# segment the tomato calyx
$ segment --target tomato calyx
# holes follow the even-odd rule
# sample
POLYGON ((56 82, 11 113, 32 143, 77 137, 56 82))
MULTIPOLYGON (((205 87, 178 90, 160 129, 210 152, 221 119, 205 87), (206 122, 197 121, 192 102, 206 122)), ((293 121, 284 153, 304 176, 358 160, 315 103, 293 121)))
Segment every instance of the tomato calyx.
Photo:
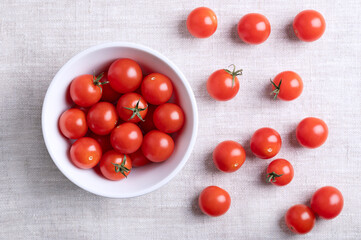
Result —
POLYGON ((141 99, 140 97, 139 100, 137 102, 135 107, 134 108, 124 107, 122 108, 124 108, 133 112, 133 113, 129 119, 128 120, 128 121, 132 119, 136 116, 142 121, 144 122, 145 121, 140 114, 141 111, 145 111, 148 107, 148 103, 145 108, 139 108, 139 104, 141 99))
POLYGON ((236 66, 233 64, 232 63, 229 67, 233 66, 233 70, 231 71, 227 69, 224 69, 224 71, 225 71, 232 76, 232 88, 233 88, 235 84, 235 80, 236 76, 242 75, 242 71, 243 71, 242 69, 236 70, 236 66))
POLYGON ((126 167, 125 166, 126 160, 126 156, 125 154, 123 160, 121 164, 112 163, 113 166, 114 164, 115 168, 115 172, 117 173, 119 172, 124 175, 124 177, 128 178, 127 177, 126 172, 127 174, 130 170, 126 167))
POLYGON ((266 182, 275 182, 277 181, 276 178, 280 177, 284 174, 277 174, 274 172, 270 173, 267 174, 266 182))
POLYGON ((103 77, 104 76, 104 72, 100 73, 97 77, 94 75, 93 76, 93 84, 96 86, 100 87, 102 89, 100 86, 106 84, 110 83, 109 82, 109 81, 100 82, 100 81, 103 77))
POLYGON ((281 84, 282 82, 282 78, 280 81, 278 85, 278 87, 274 82, 274 80, 273 82, 271 78, 270 81, 271 83, 275 88, 276 89, 271 92, 274 94, 274 99, 276 99, 280 91, 281 84))

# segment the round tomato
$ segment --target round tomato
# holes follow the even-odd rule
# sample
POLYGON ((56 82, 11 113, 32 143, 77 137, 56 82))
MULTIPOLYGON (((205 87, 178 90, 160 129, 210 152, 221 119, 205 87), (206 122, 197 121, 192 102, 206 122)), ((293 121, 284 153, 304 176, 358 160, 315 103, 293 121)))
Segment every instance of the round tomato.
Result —
POLYGON ((217 28, 217 18, 215 13, 210 9, 206 7, 200 7, 195 9, 188 15, 188 16, 186 24, 187 24, 187 28, 191 35, 198 38, 207 38, 214 34, 217 28))
POLYGON ((146 158, 140 148, 136 152, 132 153, 129 155, 132 160, 132 163, 133 167, 140 167, 148 164, 152 162, 150 161, 146 158))
POLYGON ((71 108, 62 113, 62 114, 59 119, 59 127, 62 134, 66 137, 72 139, 77 139, 83 137, 87 132, 88 128, 86 120, 86 117, 84 112, 80 110, 75 108, 71 108))
POLYGON ((171 103, 166 103, 157 107, 153 115, 153 122, 157 129, 166 133, 172 133, 176 132, 181 129, 184 123, 184 115, 183 111, 178 105, 171 103))
POLYGON ((142 96, 136 93, 127 93, 120 97, 117 104, 117 111, 119 115, 120 118, 124 121, 136 123, 136 122, 143 121, 148 111, 148 105, 147 103, 142 96))
POLYGON ((264 15, 256 13, 250 13, 245 15, 240 19, 240 20, 237 27, 239 38, 246 43, 251 44, 260 44, 267 40, 271 32, 271 28, 270 24, 268 20, 264 15))
POLYGON ((321 146, 327 140, 328 134, 328 128, 326 124, 323 120, 317 118, 311 117, 310 117, 303 119, 298 125, 296 131, 296 136, 299 143, 303 146, 309 148, 316 148, 321 146))
POLYGON ((102 151, 101 147, 97 141, 91 138, 87 137, 82 137, 72 144, 71 148, 70 149, 70 158, 74 165, 80 168, 84 169, 88 169, 92 168, 97 165, 97 164, 100 160, 102 155, 102 151))
POLYGON ((237 71, 235 65, 233 65, 233 71, 232 71, 225 69, 221 69, 214 72, 212 74, 208 79, 207 82, 207 90, 210 96, 216 100, 222 101, 226 101, 231 99, 236 96, 239 90, 239 82, 237 77, 238 75, 242 75, 242 69, 238 70, 237 71))
POLYGON ((87 122, 90 129, 90 130, 99 135, 108 135, 113 129, 116 126, 118 118, 115 107, 111 103, 107 102, 100 102, 90 107, 92 108, 88 111, 87 118, 87 122))
POLYGON ((275 100, 277 97, 282 100, 289 101, 293 100, 300 96, 303 90, 303 82, 300 76, 296 73, 292 71, 285 71, 280 73, 275 77, 273 81, 271 80, 272 87, 272 91, 274 95, 275 100))
POLYGON ((142 71, 139 65, 133 60, 124 58, 125 59, 119 59, 113 62, 109 68, 108 73, 108 77, 110 85, 114 90, 120 93, 125 93, 135 91, 140 85, 142 80, 143 74, 142 76, 142 71))
POLYGON ((104 177, 110 180, 116 181, 119 180, 123 179, 127 177, 131 171, 132 167, 132 163, 131 158, 127 155, 115 152, 116 151, 113 150, 106 152, 102 157, 99 164, 100 170, 104 177))
POLYGON ((293 28, 296 35, 299 39, 306 42, 310 42, 314 41, 318 39, 322 36, 324 32, 326 27, 326 23, 324 17, 318 12, 314 10, 305 10, 296 15, 294 19, 293 24, 293 28))
POLYGON ((301 204, 298 204, 291 207, 287 212, 285 216, 285 218, 286 224, 291 231, 295 233, 301 234, 305 234, 311 231, 315 223, 315 216, 311 209, 305 205, 301 204))
POLYGON ((101 85, 106 84, 106 82, 100 82, 103 76, 103 73, 97 77, 87 74, 76 77, 71 83, 70 88, 70 95, 73 102, 81 107, 88 107, 93 105, 98 102, 101 98, 102 94, 102 90, 101 85))
POLYGON ((250 147, 253 153, 258 157, 262 159, 268 159, 274 157, 280 150, 282 143, 281 137, 277 131, 271 128, 261 128, 256 131, 251 138, 250 147))
POLYGON ((112 147, 110 141, 110 135, 98 135, 94 133, 91 131, 89 131, 87 135, 89 137, 94 139, 98 142, 101 147, 103 153, 108 152, 106 151, 112 150, 112 147))
POLYGON ((168 135, 165 133, 161 132, 157 130, 152 130, 144 136, 143 143, 141 147, 141 149, 143 153, 146 158, 153 162, 161 162, 166 160, 170 157, 173 152, 174 148, 174 142, 172 138, 168 135))
POLYGON ((145 134, 152 130, 156 129, 156 128, 153 121, 153 116, 154 112, 157 107, 157 106, 148 104, 148 110, 147 114, 144 119, 144 121, 140 121, 139 124, 143 133, 145 134))
MULTIPOLYGON (((116 91, 115 90, 111 88, 110 84, 105 84, 103 85, 102 86, 102 94, 101 101, 104 101, 113 103, 118 100, 121 95, 121 94, 116 91)), ((104 76, 103 77, 100 81, 101 83, 105 82, 108 83, 108 73, 106 72, 104 72, 104 76)))
POLYGON ((267 179, 266 177, 267 182, 270 182, 275 185, 279 186, 283 186, 289 184, 292 180, 294 175, 294 171, 293 167, 290 162, 284 159, 276 159, 271 162, 268 166, 267 171, 267 179))
POLYGON ((216 186, 209 186, 203 190, 199 196, 198 201, 199 206, 202 212, 207 215, 214 217, 220 216, 226 213, 230 207, 231 203, 231 199, 229 194, 228 193, 228 192, 221 188, 216 186))
POLYGON ((331 186, 327 186, 319 189, 314 193, 311 199, 311 207, 313 211, 321 217, 325 219, 332 219, 338 216, 342 210, 344 202, 343 197, 341 193, 337 188, 331 186))
POLYGON ((143 80, 141 84, 141 91, 142 95, 147 102, 155 105, 159 105, 164 103, 168 101, 171 97, 173 92, 173 86, 171 80, 166 76, 162 74, 158 73, 154 73, 147 75, 143 80))
POLYGON ((141 131, 140 129, 136 124, 132 123, 125 123, 118 125, 112 132, 110 138, 111 144, 114 150, 118 151, 120 153, 129 154, 134 152, 138 150, 139 149, 141 145, 143 140, 143 136, 141 131))
POLYGON ((246 157, 246 153, 242 145, 234 141, 224 141, 218 144, 214 151, 213 152, 213 161, 217 168, 222 171, 225 172, 234 172, 240 168, 243 164, 245 161, 246 157))

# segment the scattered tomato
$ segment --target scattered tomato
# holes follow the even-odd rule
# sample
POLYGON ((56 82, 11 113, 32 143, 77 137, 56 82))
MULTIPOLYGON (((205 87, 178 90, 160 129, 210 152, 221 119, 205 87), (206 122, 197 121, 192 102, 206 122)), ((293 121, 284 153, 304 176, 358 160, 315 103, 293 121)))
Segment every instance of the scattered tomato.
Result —
POLYGON ((178 105, 171 103, 166 103, 157 107, 153 115, 153 122, 157 129, 158 129, 163 132, 168 133, 172 133, 176 132, 182 128, 184 123, 184 115, 183 111, 178 105))
MULTIPOLYGON (((110 85, 111 84, 105 84, 101 86, 102 88, 102 94, 101 101, 105 101, 108 102, 113 103, 118 100, 121 95, 121 94, 114 90, 110 85)), ((104 75, 100 81, 101 83, 104 82, 108 82, 108 73, 106 72, 104 72, 104 75)))
POLYGON ((305 205, 301 204, 297 204, 299 205, 295 205, 288 210, 285 216, 285 220, 288 227, 292 232, 300 234, 305 234, 311 231, 315 223, 315 216, 311 209, 305 205))
POLYGON ((90 130, 96 134, 101 135, 108 135, 113 129, 116 126, 118 118, 116 110, 113 104, 112 104, 108 102, 99 102, 92 106, 87 115, 87 122, 90 129, 90 130))
POLYGON ((72 144, 71 148, 70 149, 70 158, 74 165, 80 168, 84 169, 88 169, 92 168, 96 165, 97 165, 101 158, 102 154, 102 150, 98 142, 95 140, 91 138, 87 137, 82 137, 72 144))
POLYGON ((89 107, 98 102, 101 98, 102 94, 102 90, 101 85, 106 84, 106 82, 100 82, 101 78, 103 77, 103 73, 96 77, 95 76, 88 74, 82 75, 77 77, 71 82, 70 89, 70 95, 73 102, 81 107, 89 107))
POLYGON ((62 114, 59 119, 59 127, 62 134, 66 137, 70 139, 77 139, 83 137, 87 132, 88 128, 86 120, 86 117, 84 112, 80 110, 75 108, 71 108, 62 113, 62 114))
POLYGON ((128 154, 132 153, 136 151, 140 148, 141 145, 143 140, 143 136, 141 131, 140 129, 136 124, 132 123, 124 123, 119 125, 111 132, 110 140, 113 148, 113 149, 120 153, 128 154))
POLYGON ((326 27, 326 23, 324 17, 318 12, 314 10, 305 10, 296 15, 294 19, 293 24, 293 28, 296 35, 299 39, 306 42, 310 42, 314 41, 318 39, 322 36, 324 32, 326 27))
POLYGON ((162 104, 166 102, 171 98, 173 91, 173 86, 171 80, 166 76, 162 74, 158 73, 151 73, 144 78, 141 84, 141 93, 143 97, 147 102, 151 104, 158 105, 162 104))
POLYGON ((272 87, 272 91, 274 95, 275 100, 277 97, 282 100, 289 101, 293 100, 300 96, 303 90, 303 82, 300 76, 296 73, 292 71, 285 71, 280 73, 275 77, 273 81, 271 80, 272 87))
POLYGON ((147 103, 142 96, 136 93, 127 93, 120 97, 117 104, 117 111, 118 113, 120 118, 124 121, 136 123, 136 122, 143 121, 148 111, 148 105, 147 103))
POLYGON ((245 161, 246 157, 246 153, 242 145, 234 141, 224 141, 218 144, 214 151, 213 152, 213 161, 217 168, 220 170, 224 172, 234 172, 236 171, 242 166, 245 161))
POLYGON ((317 190, 313 195, 311 199, 311 207, 313 211, 321 217, 325 219, 332 219, 338 216, 342 210, 344 202, 343 197, 341 193, 337 188, 330 186, 326 186, 317 190))
POLYGON ((188 15, 188 16, 186 24, 187 24, 187 28, 191 35, 198 38, 207 38, 214 34, 217 28, 217 18, 215 13, 210 9, 206 7, 200 7, 195 9, 188 15))
POLYGON ((239 38, 246 43, 251 44, 260 44, 267 40, 271 32, 271 28, 270 24, 268 20, 264 15, 256 13, 250 13, 245 15, 240 19, 240 20, 237 27, 239 38))
POLYGON ((277 131, 271 128, 261 128, 256 131, 251 138, 250 147, 253 153, 258 157, 262 159, 268 159, 273 157, 277 155, 277 154, 280 150, 282 143, 281 137, 277 131))
POLYGON ((115 152, 116 151, 112 150, 107 152, 102 156, 99 166, 100 166, 100 170, 104 177, 108 178, 107 179, 115 181, 123 179, 127 177, 131 171, 132 167, 132 163, 131 158, 127 155, 115 152))
POLYGON ((214 217, 220 216, 226 213, 230 207, 231 203, 231 199, 229 194, 228 193, 228 192, 221 188, 216 186, 210 186, 206 188, 200 193, 198 200, 198 203, 201 210, 204 214, 214 217))
POLYGON ((132 153, 129 155, 132 160, 132 166, 135 167, 140 167, 148 164, 152 162, 150 161, 146 158, 140 148, 136 152, 132 153))
POLYGON ((303 119, 298 125, 296 131, 296 136, 299 143, 303 146, 309 148, 316 148, 321 146, 327 140, 328 134, 328 128, 325 122, 321 119, 312 117, 310 117, 303 119))
POLYGON ((162 162, 166 160, 170 157, 173 152, 174 148, 174 142, 172 138, 168 135, 167 134, 157 130, 152 130, 144 136, 143 142, 141 148, 141 149, 143 153, 146 158, 153 162, 162 162))
POLYGON ((293 167, 290 162, 285 159, 276 159, 271 162, 268 166, 267 171, 267 179, 266 177, 267 182, 270 182, 275 185, 279 186, 283 186, 289 184, 292 180, 294 175, 294 171, 293 167))

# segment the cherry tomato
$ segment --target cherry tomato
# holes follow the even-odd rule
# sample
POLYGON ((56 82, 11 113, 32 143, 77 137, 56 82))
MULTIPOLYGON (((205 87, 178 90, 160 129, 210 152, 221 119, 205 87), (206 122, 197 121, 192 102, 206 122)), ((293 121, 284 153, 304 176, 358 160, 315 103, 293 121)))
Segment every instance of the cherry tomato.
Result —
POLYGON ((88 111, 87 118, 87 122, 89 126, 90 130, 99 135, 108 135, 113 129, 116 126, 118 118, 114 105, 108 102, 100 102, 90 107, 92 108, 88 111))
POLYGON ((115 152, 116 151, 113 150, 106 152, 102 157, 99 164, 100 170, 104 177, 110 180, 116 181, 119 180, 123 179, 127 177, 131 171, 132 167, 132 163, 131 158, 127 155, 115 152))
POLYGON ((311 231, 315 223, 315 216, 311 209, 305 205, 302 204, 298 204, 291 207, 287 212, 285 216, 285 220, 288 227, 292 232, 300 234, 305 234, 311 231))
POLYGON ((234 172, 240 168, 243 164, 244 163, 246 158, 246 154, 244 149, 241 144, 238 143, 234 141, 224 141, 218 144, 214 151, 213 152, 213 161, 217 168, 222 171, 225 172, 234 172))
POLYGON ((173 91, 173 86, 171 80, 166 76, 162 74, 158 73, 154 73, 150 74, 144 78, 141 84, 141 91, 142 95, 147 102, 155 105, 159 105, 164 103, 168 101, 172 95, 173 91))
POLYGON ((310 42, 314 41, 318 39, 322 36, 324 32, 326 27, 326 23, 324 17, 318 12, 314 10, 305 10, 296 15, 294 19, 293 24, 293 28, 296 35, 299 39, 306 42, 310 42))
POLYGON ((72 144, 72 145, 70 149, 70 158, 73 164, 78 167, 84 169, 88 169, 92 168, 97 165, 101 158, 102 154, 102 150, 98 142, 95 140, 91 138, 87 137, 82 137, 72 144))
POLYGON ((156 129, 156 128, 153 122, 153 115, 155 110, 157 106, 148 104, 148 111, 146 117, 145 115, 144 121, 140 121, 139 124, 143 133, 145 134, 152 130, 156 129))
POLYGON ((228 193, 228 192, 221 188, 216 186, 209 186, 204 189, 200 194, 198 199, 198 203, 201 210, 204 214, 214 217, 220 216, 226 213, 230 207, 231 203, 231 199, 229 194, 228 193))
POLYGON ((62 113, 62 114, 59 119, 59 127, 62 134, 66 137, 72 139, 77 139, 83 137, 86 133, 88 129, 85 113, 84 112, 80 110, 75 108, 71 108, 62 113))
POLYGON ((327 140, 328 134, 328 128, 326 124, 323 120, 317 118, 311 117, 310 117, 303 119, 298 125, 296 131, 296 136, 299 143, 303 146, 309 148, 316 148, 321 146, 327 140))
POLYGON ((166 133, 172 133, 176 132, 182 128, 184 123, 184 115, 183 111, 178 105, 171 103, 166 103, 157 107, 153 115, 153 122, 157 129, 166 133))
POLYGON ((214 72, 212 74, 208 79, 207 82, 207 90, 210 96, 216 100, 221 101, 227 101, 235 97, 239 90, 239 82, 237 76, 242 74, 242 69, 236 71, 236 68, 234 64, 233 67, 233 71, 232 71, 225 69, 221 69, 214 72))
POLYGON ((113 149, 110 142, 110 135, 98 135, 94 133, 91 131, 89 131, 87 135, 89 137, 94 139, 98 142, 101 147, 103 153, 107 152, 108 151, 113 149))
POLYGON ((271 128, 261 128, 256 131, 253 135, 251 139, 250 146, 253 153, 258 157, 262 159, 268 159, 274 157, 280 150, 282 143, 281 137, 277 131, 271 128))
MULTIPOLYGON (((121 94, 116 91, 112 88, 111 87, 109 83, 107 84, 102 85, 102 94, 101 101, 104 101, 113 103, 118 100, 121 95, 121 94)), ((103 77, 100 81, 101 82, 108 82, 108 73, 106 72, 104 72, 104 76, 103 77)))
POLYGON ((195 9, 188 15, 188 16, 186 24, 187 24, 187 28, 191 35, 198 38, 207 38, 214 34, 217 28, 217 18, 215 13, 210 9, 206 7, 200 7, 195 9))
POLYGON ((326 186, 317 190, 313 195, 311 199, 311 207, 313 211, 321 217, 325 219, 332 219, 338 216, 342 210, 344 202, 343 197, 341 193, 337 188, 330 186, 326 186))
POLYGON ((119 59, 113 62, 109 68, 108 73, 108 77, 110 85, 114 90, 120 93, 125 93, 134 91, 140 86, 143 75, 142 76, 142 71, 139 65, 133 60, 124 58, 125 59, 119 59))
POLYGON ((140 148, 141 145, 143 140, 143 136, 141 131, 140 129, 136 124, 132 123, 125 123, 118 125, 112 132, 110 138, 111 144, 114 149, 120 153, 128 154, 132 153, 136 151, 140 148))
POLYGON ((152 130, 144 136, 143 143, 141 147, 141 149, 143 153, 146 158, 153 162, 161 162, 166 160, 170 157, 173 152, 174 148, 174 142, 172 138, 168 135, 165 133, 161 132, 157 130, 152 130))
POLYGON ((260 44, 267 40, 271 32, 271 28, 270 24, 268 20, 264 15, 256 13, 250 13, 245 15, 240 19, 240 20, 237 27, 239 38, 246 43, 251 44, 260 44))
POLYGON ((120 97, 117 104, 117 111, 119 115, 120 118, 124 121, 136 123, 142 120, 143 121, 148 111, 148 105, 147 103, 142 96, 136 93, 127 93, 120 97))
POLYGON ((285 71, 278 74, 271 83, 272 85, 272 90, 274 94, 274 98, 276 99, 277 97, 282 100, 289 101, 293 100, 300 96, 303 90, 303 82, 300 76, 296 73, 292 71, 285 71))
POLYGON ((133 167, 140 167, 148 164, 152 162, 150 161, 146 158, 140 148, 136 152, 132 153, 129 155, 132 160, 132 163, 133 167))
POLYGON ((93 105, 98 102, 101 98, 102 94, 102 90, 101 85, 106 84, 106 82, 100 82, 100 81, 103 76, 103 74, 101 74, 97 77, 96 77, 92 75, 86 74, 77 77, 71 82, 70 89, 70 96, 74 103, 82 107, 88 107, 93 105))
POLYGON ((293 167, 290 162, 285 159, 276 159, 271 162, 268 166, 267 171, 267 182, 270 182, 275 185, 279 186, 283 186, 289 184, 292 180, 294 175, 294 171, 293 167))

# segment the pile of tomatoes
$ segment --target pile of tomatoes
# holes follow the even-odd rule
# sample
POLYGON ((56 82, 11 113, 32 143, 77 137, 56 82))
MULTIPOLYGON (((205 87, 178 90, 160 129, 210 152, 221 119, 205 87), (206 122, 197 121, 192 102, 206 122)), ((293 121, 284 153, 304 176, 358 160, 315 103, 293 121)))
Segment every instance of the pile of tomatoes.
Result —
POLYGON ((66 138, 75 139, 70 148, 70 160, 77 167, 83 169, 89 169, 99 166, 100 171, 104 177, 110 180, 120 180, 126 178, 131 171, 132 167, 140 167, 152 162, 162 162, 166 160, 172 155, 175 144, 170 134, 176 133, 182 128, 185 120, 184 112, 177 104, 169 102, 173 93, 173 85, 171 80, 166 76, 160 73, 152 73, 144 77, 140 66, 132 59, 118 59, 111 64, 107 72, 102 73, 98 76, 87 74, 79 76, 72 80, 69 89, 70 97, 75 105, 61 114, 59 121, 59 129, 66 138))

